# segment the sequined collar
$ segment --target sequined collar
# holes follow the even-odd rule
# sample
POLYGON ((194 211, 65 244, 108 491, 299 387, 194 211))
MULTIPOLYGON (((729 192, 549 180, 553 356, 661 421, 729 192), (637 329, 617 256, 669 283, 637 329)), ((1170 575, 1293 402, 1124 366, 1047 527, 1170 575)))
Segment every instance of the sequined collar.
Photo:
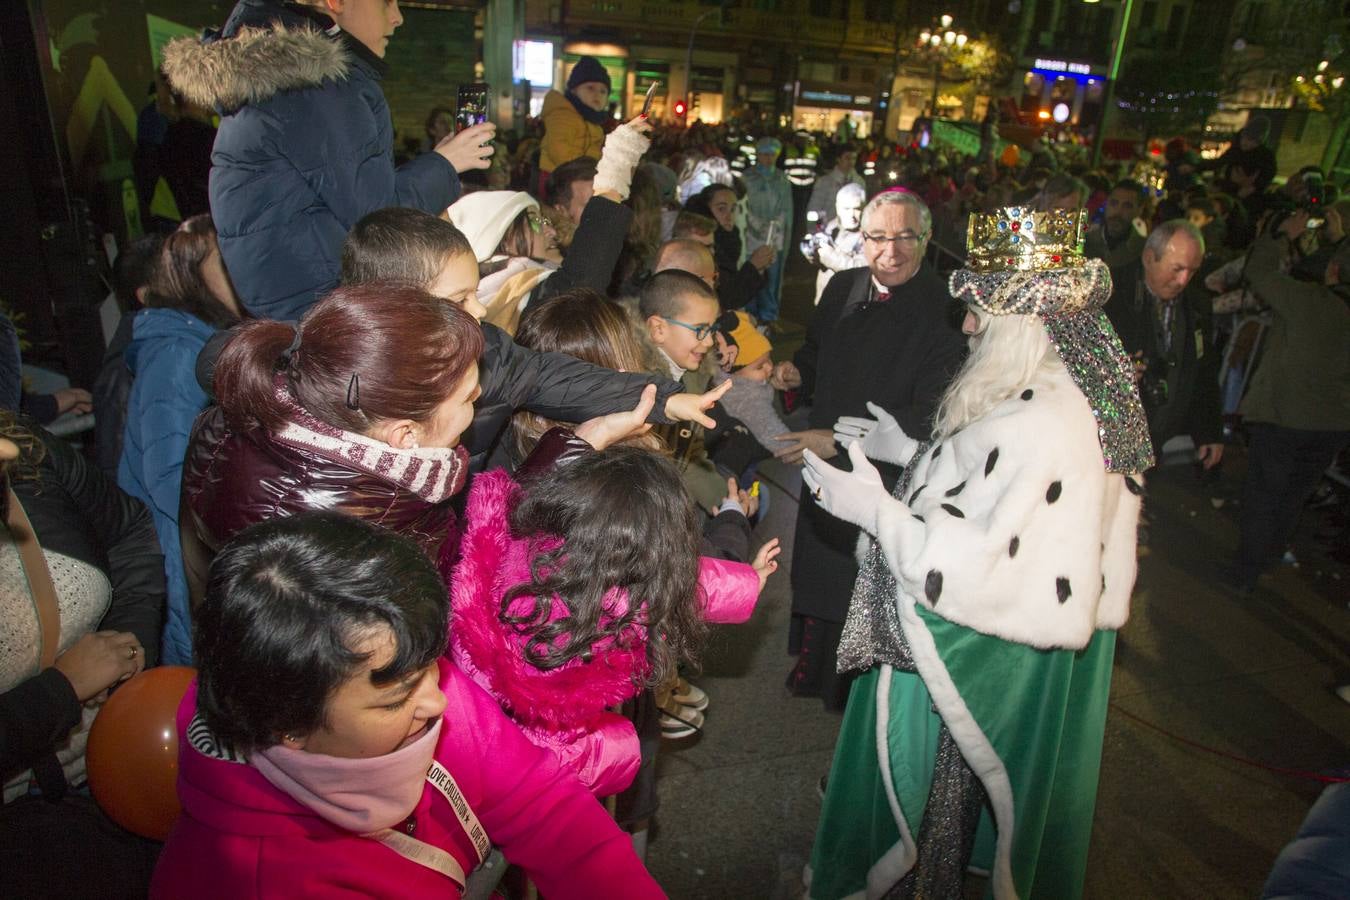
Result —
POLYGON ((1063 315, 1047 315, 1041 317, 1055 351, 1059 354, 1071 378, 1087 400, 1097 423, 1105 468, 1110 473, 1139 474, 1154 466, 1154 453, 1147 422, 1134 380, 1132 364, 1107 316, 1099 311, 1087 310, 1063 315))

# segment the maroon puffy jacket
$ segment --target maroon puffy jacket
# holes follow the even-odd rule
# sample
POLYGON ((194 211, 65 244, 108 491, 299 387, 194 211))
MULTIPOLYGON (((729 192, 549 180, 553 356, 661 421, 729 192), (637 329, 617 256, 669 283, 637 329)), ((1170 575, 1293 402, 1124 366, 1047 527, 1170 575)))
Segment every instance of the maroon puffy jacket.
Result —
MULTIPOLYGON (((258 426, 239 431, 229 428, 218 406, 202 412, 195 424, 184 463, 179 522, 184 566, 193 607, 203 597, 209 565, 219 548, 245 527, 268 519, 313 510, 336 511, 382 525, 417 542, 432 561, 439 558, 443 544, 458 545, 459 532, 451 495, 433 504, 392 479, 354 465, 341 454, 284 443, 258 426)), ((545 434, 521 469, 548 466, 593 449, 566 429, 556 428, 545 434)))

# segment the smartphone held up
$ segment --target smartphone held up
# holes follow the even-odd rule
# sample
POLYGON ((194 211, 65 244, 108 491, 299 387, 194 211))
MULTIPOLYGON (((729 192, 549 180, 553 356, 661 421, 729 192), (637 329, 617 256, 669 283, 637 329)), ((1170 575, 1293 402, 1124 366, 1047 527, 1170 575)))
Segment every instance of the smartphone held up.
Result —
POLYGON ((648 88, 640 114, 643 119, 647 118, 651 109, 655 95, 661 84, 661 80, 655 80, 648 88))
POLYGON ((487 83, 480 82, 459 86, 457 93, 457 103, 455 119, 455 129, 456 133, 468 128, 488 121, 489 87, 487 83))

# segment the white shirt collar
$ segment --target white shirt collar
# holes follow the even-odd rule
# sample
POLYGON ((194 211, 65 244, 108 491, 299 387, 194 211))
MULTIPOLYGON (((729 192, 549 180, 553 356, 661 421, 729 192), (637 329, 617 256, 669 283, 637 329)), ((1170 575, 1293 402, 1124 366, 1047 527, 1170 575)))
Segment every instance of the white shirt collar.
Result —
POLYGON ((657 347, 657 350, 661 357, 667 365, 670 372, 672 380, 681 381, 686 371, 683 367, 675 363, 666 353, 663 348, 657 347))

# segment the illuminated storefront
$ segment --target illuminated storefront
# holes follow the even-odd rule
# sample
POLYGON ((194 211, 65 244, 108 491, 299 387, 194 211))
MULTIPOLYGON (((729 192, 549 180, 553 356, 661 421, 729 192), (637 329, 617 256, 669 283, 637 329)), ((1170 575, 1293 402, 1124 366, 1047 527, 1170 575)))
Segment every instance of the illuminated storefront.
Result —
POLYGON ((1052 58, 1035 58, 1023 76, 1023 91, 1019 108, 1027 121, 1059 125, 1074 128, 1092 128, 1101 120, 1103 99, 1106 81, 1104 68, 1087 62, 1052 58))
POLYGON ((875 104, 874 97, 870 95, 847 93, 837 90, 803 85, 798 92, 792 118, 792 125, 795 129, 832 134, 847 130, 852 138, 866 138, 872 133, 875 104))

